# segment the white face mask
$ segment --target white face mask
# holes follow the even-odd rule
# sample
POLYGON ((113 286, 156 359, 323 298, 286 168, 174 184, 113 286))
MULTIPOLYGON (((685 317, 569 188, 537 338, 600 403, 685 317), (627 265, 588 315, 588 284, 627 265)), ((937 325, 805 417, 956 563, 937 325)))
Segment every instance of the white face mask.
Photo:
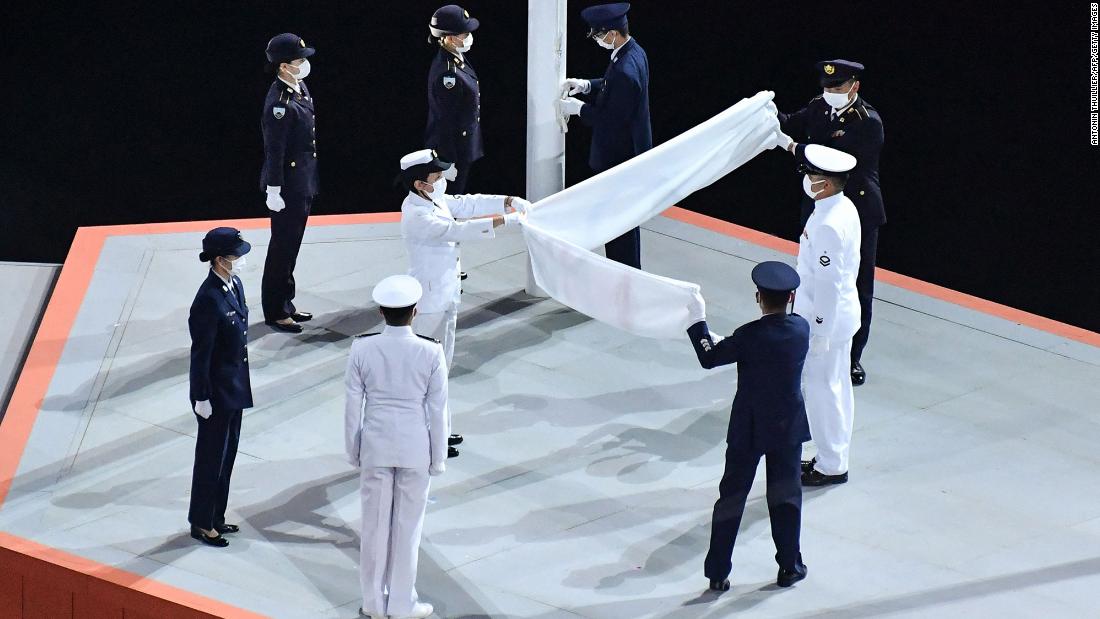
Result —
POLYGON ((309 74, 311 69, 310 64, 308 60, 303 60, 302 64, 298 65, 292 65, 297 71, 297 73, 292 73, 296 80, 300 80, 305 79, 309 74))
POLYGON ((474 36, 472 33, 469 33, 463 41, 461 45, 455 47, 456 50, 463 53, 468 52, 472 48, 474 36))
POLYGON ((601 47, 609 50, 614 49, 614 35, 612 38, 612 42, 608 42, 602 37, 597 37, 596 40, 597 44, 601 47))
POLYGON ((842 108, 849 102, 848 97, 854 87, 854 82, 847 92, 843 93, 835 93, 827 91, 823 91, 823 98, 834 110, 842 108))
POLYGON ((825 191, 824 187, 816 192, 812 190, 813 185, 820 183, 825 183, 825 180, 816 181, 812 181, 808 175, 804 175, 803 180, 803 188, 806 195, 813 199, 817 199, 817 195, 825 191))
POLYGON ((229 262, 229 270, 230 275, 240 276, 244 267, 247 265, 246 257, 242 256, 232 260, 227 259, 229 262))
POLYGON ((442 201, 446 191, 447 180, 442 177, 432 184, 433 189, 430 196, 433 201, 442 201))

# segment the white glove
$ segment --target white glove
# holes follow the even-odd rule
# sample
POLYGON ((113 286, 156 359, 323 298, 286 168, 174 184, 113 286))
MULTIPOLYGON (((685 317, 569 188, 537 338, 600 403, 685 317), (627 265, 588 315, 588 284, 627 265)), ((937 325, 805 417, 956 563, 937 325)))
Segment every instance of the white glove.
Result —
POLYGON ((456 165, 452 164, 450 168, 442 172, 443 178, 449 181, 455 181, 457 177, 457 169, 456 165))
POLYGON ((562 114, 567 116, 578 115, 580 114, 581 108, 584 104, 581 100, 571 97, 566 97, 559 101, 560 110, 562 114))
POLYGON ((519 212, 515 212, 503 215, 504 223, 505 228, 511 227, 518 226, 521 222, 525 220, 524 214, 519 212))
POLYGON ((445 462, 441 462, 437 464, 431 464, 429 470, 429 476, 437 476, 442 474, 446 471, 446 466, 445 462))
POLYGON ((693 292, 692 300, 689 302, 688 307, 689 325, 693 325, 701 321, 705 320, 705 302, 699 290, 693 292))
POLYGON ((590 80, 573 78, 567 78, 563 84, 562 89, 563 95, 572 96, 578 94, 588 94, 591 90, 591 85, 590 80))
POLYGON ((829 350, 829 338, 815 335, 810 337, 809 350, 810 355, 817 357, 822 355, 829 350))
POLYGON ((274 212, 281 212, 285 207, 285 203, 280 194, 282 188, 278 186, 267 186, 267 192, 266 205, 268 209, 274 212))
POLYGON ((790 136, 786 134, 781 131, 776 131, 776 148, 781 148, 785 150, 789 149, 790 145, 794 143, 794 141, 790 136))
POLYGON ((512 208, 518 213, 525 215, 527 214, 532 206, 530 202, 524 199, 516 197, 512 197, 511 204, 512 208))
POLYGON ((194 412, 204 419, 209 419, 212 413, 212 409, 209 399, 204 401, 196 401, 194 407, 194 412))

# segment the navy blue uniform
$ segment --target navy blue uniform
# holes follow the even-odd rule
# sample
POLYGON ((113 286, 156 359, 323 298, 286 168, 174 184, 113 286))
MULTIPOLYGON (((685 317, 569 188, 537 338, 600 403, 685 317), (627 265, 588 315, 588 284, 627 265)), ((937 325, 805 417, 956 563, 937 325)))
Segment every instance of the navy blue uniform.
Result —
POLYGON ((430 68, 428 79, 428 116, 425 138, 426 146, 436 150, 440 159, 456 164, 458 174, 456 179, 448 183, 448 194, 455 195, 465 193, 471 164, 484 155, 480 119, 480 92, 477 74, 470 63, 441 46, 430 68))
POLYGON ((801 389, 801 377, 809 340, 809 324, 800 315, 779 313, 766 315, 737 329, 732 335, 715 344, 704 320, 693 325, 687 331, 701 364, 706 369, 734 363, 738 364, 738 387, 732 406, 727 437, 726 464, 713 514, 710 548, 705 561, 705 573, 708 579, 722 581, 731 572, 731 557, 749 491, 761 456, 766 458, 767 498, 773 539, 777 549, 776 560, 780 567, 789 570, 801 562, 799 542, 801 513, 801 443, 811 439, 801 389))
MULTIPOLYGON (((580 117, 592 130, 589 164, 592 170, 598 174, 651 149, 653 145, 649 107, 649 66, 645 50, 632 38, 621 46, 608 66, 603 78, 590 80, 591 88, 580 111, 580 117)), ((640 230, 636 228, 606 244, 605 249, 608 258, 640 269, 640 230)))
MULTIPOLYGON (((839 116, 834 117, 830 105, 819 95, 799 111, 789 114, 780 112, 778 116, 782 129, 797 142, 819 144, 840 150, 856 157, 857 165, 850 173, 844 193, 856 206, 861 226, 861 255, 856 284, 861 308, 861 327, 854 337, 851 356, 853 365, 859 361, 869 336, 879 227, 887 222, 879 180, 879 160, 884 141, 883 125, 879 113, 860 96, 839 116)), ((802 226, 807 222, 815 201, 804 195, 801 206, 802 226)))
POLYGON ((278 321, 294 314, 295 281, 293 274, 313 199, 318 192, 318 177, 314 102, 304 82, 299 82, 300 94, 282 80, 276 79, 268 91, 261 118, 265 156, 260 182, 262 191, 268 186, 279 186, 286 208, 278 212, 269 212, 271 219, 271 240, 266 258, 262 284, 262 299, 264 316, 267 321, 278 321))
POLYGON ((211 270, 207 278, 200 287, 191 306, 188 323, 191 337, 190 396, 193 406, 196 401, 210 401, 213 412, 207 420, 197 415, 198 429, 189 516, 191 525, 210 530, 224 523, 231 475, 238 446, 243 409, 253 407, 249 376, 247 343, 248 313, 242 282, 234 276, 232 290, 211 270))

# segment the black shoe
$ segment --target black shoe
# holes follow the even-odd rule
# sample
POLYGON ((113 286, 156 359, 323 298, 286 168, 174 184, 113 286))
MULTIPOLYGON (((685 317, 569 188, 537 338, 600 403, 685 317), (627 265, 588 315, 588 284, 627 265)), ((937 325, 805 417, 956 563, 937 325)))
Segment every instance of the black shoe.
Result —
POLYGON ((799 563, 795 565, 794 570, 789 570, 782 568, 779 569, 776 582, 777 587, 789 587, 793 584, 806 578, 808 569, 804 564, 799 563))
POLYGON ((864 384, 866 380, 866 373, 859 362, 855 362, 851 367, 851 379, 854 386, 859 386, 864 384))
POLYGON ((461 282, 467 279, 467 277, 468 277, 466 272, 462 271, 459 276, 461 282))
POLYGON ((448 458, 454 458, 459 456, 460 454, 459 450, 453 447, 448 447, 448 458))
POLYGON ((215 525, 214 529, 220 534, 235 533, 239 532, 240 529, 238 525, 230 524, 226 524, 224 523, 219 525, 215 525))
POLYGON ((720 581, 716 580, 710 580, 709 586, 709 590, 714 591, 722 592, 730 590, 730 583, 728 579, 725 579, 720 581))
POLYGON ((827 475, 813 468, 811 471, 802 473, 801 482, 803 486, 821 486, 838 484, 842 484, 848 482, 848 472, 835 475, 827 475))
POLYGON ((450 434, 448 440, 448 445, 451 446, 462 444, 464 440, 463 436, 459 434, 450 434))
POLYGON ((282 323, 275 321, 265 321, 265 324, 272 327, 276 331, 280 331, 288 333, 300 333, 303 331, 303 327, 297 323, 282 323))
POLYGON ((225 538, 221 536, 211 537, 207 535, 200 529, 192 525, 190 534, 192 538, 198 540, 207 545, 215 547, 225 547, 229 545, 229 541, 225 538))
POLYGON ((313 316, 310 312, 295 312, 289 316, 296 322, 306 322, 312 320, 313 316))
POLYGON ((803 474, 807 474, 813 470, 816 463, 816 457, 815 457, 808 461, 801 461, 801 470, 803 474))

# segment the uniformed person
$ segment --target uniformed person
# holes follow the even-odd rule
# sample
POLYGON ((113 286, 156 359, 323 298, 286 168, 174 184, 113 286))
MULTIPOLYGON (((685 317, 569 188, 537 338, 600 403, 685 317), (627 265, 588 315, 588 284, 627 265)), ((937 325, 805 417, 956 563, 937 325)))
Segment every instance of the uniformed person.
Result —
POLYGON ((238 532, 238 525, 226 524, 225 517, 231 477, 238 446, 243 409, 253 407, 249 375, 247 343, 248 309, 239 272, 251 247, 234 228, 220 227, 207 232, 199 259, 211 264, 208 275, 200 287, 191 306, 188 323, 191 339, 190 372, 190 398, 198 426, 189 513, 192 537, 210 546, 223 547, 230 543, 221 534, 238 532))
MULTIPOLYGON (((592 128, 589 164, 594 173, 600 173, 653 148, 649 109, 649 67, 646 53, 630 34, 626 15, 630 7, 630 3, 616 3, 588 7, 580 13, 590 28, 588 35, 600 46, 611 51, 611 60, 602 78, 589 80, 569 78, 562 87, 568 96, 561 101, 562 112, 569 115, 579 115, 583 122, 592 128), (574 94, 587 95, 584 101, 574 98, 574 94)), ((635 228, 605 244, 605 255, 610 259, 640 269, 640 228, 635 228)))
POLYGON ((761 456, 765 457, 767 478, 767 501, 778 566, 777 586, 787 587, 804 578, 807 572, 800 553, 801 492, 800 477, 801 444, 810 438, 800 383, 809 340, 809 326, 803 316, 787 313, 786 309, 799 285, 799 275, 789 266, 779 262, 763 262, 752 270, 752 280, 757 285, 756 300, 763 314, 762 318, 739 327, 730 337, 722 338, 711 333, 706 322, 701 297, 690 310, 696 321, 687 331, 703 369, 736 363, 738 367, 737 391, 734 398, 729 421, 725 467, 713 513, 710 547, 703 566, 712 590, 728 591, 732 553, 749 491, 761 456))
POLYGON ((277 74, 267 94, 261 118, 265 154, 261 175, 261 189, 267 192, 266 203, 271 213, 271 236, 262 281, 262 304, 266 324, 279 331, 298 333, 302 331, 301 323, 312 319, 312 314, 297 309, 293 302, 296 290, 294 271, 311 206, 318 189, 317 154, 314 101, 304 80, 310 73, 309 57, 316 51, 297 35, 286 33, 272 37, 265 52, 271 69, 277 74))
MULTIPOLYGON (((861 226, 861 266, 856 280, 861 310, 861 325, 853 340, 850 371, 853 384, 861 385, 865 382, 866 374, 861 364, 861 356, 868 340, 871 320, 875 267, 879 229, 886 221, 879 179, 879 162, 884 140, 883 125, 878 111, 859 94, 863 64, 837 59, 817 63, 816 68, 823 91, 798 112, 778 115, 783 131, 793 137, 794 141, 825 145, 853 155, 857 160, 856 168, 851 171, 845 192, 857 209, 861 226)), ((806 222, 813 205, 813 200, 805 199, 802 205, 802 224, 806 222)), ((794 153, 794 142, 788 144, 788 150, 794 153)))
POLYGON ((427 617, 433 613, 433 605, 419 602, 415 586, 419 545, 428 497, 429 477, 445 472, 449 420, 447 367, 443 350, 438 341, 415 334, 411 326, 423 290, 417 280, 409 275, 395 275, 380 281, 371 294, 387 324, 381 334, 367 334, 356 338, 351 347, 346 374, 345 438, 348 461, 360 470, 362 515, 360 568, 363 603, 361 614, 378 619, 389 617, 427 617))
POLYGON ((853 386, 849 376, 852 339, 860 324, 860 303, 856 288, 856 279, 860 262, 860 222, 856 208, 844 192, 849 173, 857 164, 857 160, 849 154, 825 146, 798 144, 796 150, 803 176, 803 191, 816 202, 800 239, 797 266, 801 282, 795 299, 795 311, 810 321, 810 349, 804 372, 807 413, 812 437, 817 448, 817 456, 803 466, 802 484, 812 486, 845 483, 848 479, 849 446, 851 441, 854 417, 853 386))
POLYGON ((428 117, 425 135, 425 144, 436 151, 443 160, 453 163, 454 167, 447 174, 452 193, 459 194, 465 193, 472 165, 484 155, 480 119, 480 88, 477 74, 465 55, 473 45, 474 33, 480 22, 459 5, 447 5, 434 12, 429 25, 430 40, 439 47, 430 69, 428 79, 428 117))

